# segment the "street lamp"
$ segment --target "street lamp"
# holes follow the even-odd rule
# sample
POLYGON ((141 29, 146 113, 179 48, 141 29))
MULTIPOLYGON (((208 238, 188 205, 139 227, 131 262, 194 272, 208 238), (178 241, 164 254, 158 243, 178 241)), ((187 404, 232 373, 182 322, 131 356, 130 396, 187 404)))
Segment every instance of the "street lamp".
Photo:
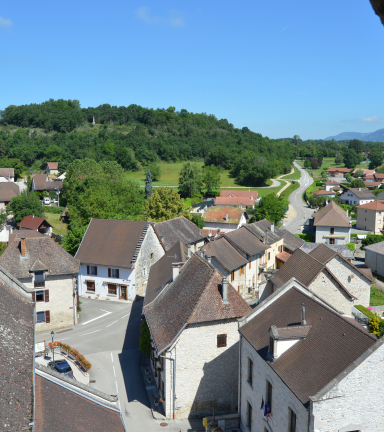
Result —
POLYGON ((51 332, 52 342, 52 356, 54 362, 54 345, 53 347, 54 339, 54 331, 51 332))

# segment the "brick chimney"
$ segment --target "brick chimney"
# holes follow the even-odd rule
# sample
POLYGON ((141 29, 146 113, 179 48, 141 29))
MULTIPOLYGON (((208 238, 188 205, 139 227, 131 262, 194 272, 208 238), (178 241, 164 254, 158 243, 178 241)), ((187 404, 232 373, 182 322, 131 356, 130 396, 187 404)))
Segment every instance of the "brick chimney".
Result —
POLYGON ((24 257, 25 257, 26 251, 26 241, 25 237, 21 237, 20 245, 21 251, 21 256, 24 257))

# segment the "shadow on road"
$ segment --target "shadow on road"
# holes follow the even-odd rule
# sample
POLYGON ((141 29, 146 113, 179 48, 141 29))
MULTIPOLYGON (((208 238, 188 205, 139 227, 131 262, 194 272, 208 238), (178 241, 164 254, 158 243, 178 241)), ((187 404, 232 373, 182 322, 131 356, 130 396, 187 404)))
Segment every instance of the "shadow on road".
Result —
POLYGON ((139 350, 140 331, 141 321, 141 316, 143 304, 143 299, 141 297, 133 303, 124 341, 121 354, 119 354, 119 360, 127 393, 128 402, 136 401, 150 408, 150 404, 148 398, 145 386, 140 369, 142 354, 139 350))

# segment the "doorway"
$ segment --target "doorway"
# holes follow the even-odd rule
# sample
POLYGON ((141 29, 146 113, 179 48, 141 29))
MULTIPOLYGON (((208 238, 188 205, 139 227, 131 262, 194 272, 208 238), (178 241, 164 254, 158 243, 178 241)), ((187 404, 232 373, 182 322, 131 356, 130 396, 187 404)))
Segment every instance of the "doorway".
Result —
POLYGON ((121 285, 120 288, 120 294, 119 299, 122 299, 127 300, 127 286, 125 286, 121 285))

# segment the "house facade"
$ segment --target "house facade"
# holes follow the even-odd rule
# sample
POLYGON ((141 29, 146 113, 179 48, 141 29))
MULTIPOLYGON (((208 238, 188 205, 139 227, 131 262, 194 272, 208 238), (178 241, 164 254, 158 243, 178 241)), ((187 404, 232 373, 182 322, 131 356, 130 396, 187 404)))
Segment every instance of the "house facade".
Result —
POLYGON ((58 175, 59 173, 58 166, 58 162, 49 162, 47 163, 46 174, 49 175, 58 175))
POLYGON ((328 205, 324 207, 319 211, 314 213, 312 216, 311 224, 314 230, 315 240, 316 243, 322 243, 342 245, 346 244, 350 242, 350 236, 351 226, 348 214, 332 201, 328 205))
POLYGON ((63 188, 63 181, 54 180, 50 180, 48 176, 48 174, 36 174, 32 179, 32 190, 40 192, 45 191, 53 191, 60 192, 63 188))
POLYGON ((371 231, 375 234, 380 234, 384 227, 383 223, 384 213, 384 200, 377 200, 357 207, 357 215, 356 228, 371 231))
POLYGON ((344 193, 340 195, 340 200, 342 204, 355 205, 362 205, 371 202, 375 200, 375 195, 366 188, 351 188, 344 193))
POLYGON ((31 230, 39 232, 39 233, 51 236, 52 232, 52 226, 44 218, 32 216, 28 215, 29 216, 25 216, 23 220, 19 223, 19 229, 22 230, 31 230))
POLYGON ((15 180, 14 168, 0 168, 0 182, 14 182, 15 180))
POLYGON ((329 191, 333 189, 335 187, 340 187, 340 183, 333 180, 329 180, 325 182, 324 183, 324 190, 329 191))
POLYGON ((164 254, 164 250, 151 224, 147 222, 92 219, 75 256, 80 262, 80 271, 78 279, 78 285, 79 295, 86 296, 93 298, 125 300, 134 300, 137 295, 144 296, 151 266, 164 254))
POLYGON ((343 167, 332 167, 326 170, 329 176, 334 177, 342 178, 347 174, 351 172, 351 169, 343 167))
POLYGON ((176 418, 201 417, 211 413, 214 407, 217 414, 235 412, 238 402, 238 382, 239 340, 237 319, 250 311, 250 307, 220 273, 205 259, 196 252, 184 265, 172 281, 154 301, 143 309, 151 334, 151 367, 155 376, 155 383, 164 402, 164 408, 167 418, 176 418))

